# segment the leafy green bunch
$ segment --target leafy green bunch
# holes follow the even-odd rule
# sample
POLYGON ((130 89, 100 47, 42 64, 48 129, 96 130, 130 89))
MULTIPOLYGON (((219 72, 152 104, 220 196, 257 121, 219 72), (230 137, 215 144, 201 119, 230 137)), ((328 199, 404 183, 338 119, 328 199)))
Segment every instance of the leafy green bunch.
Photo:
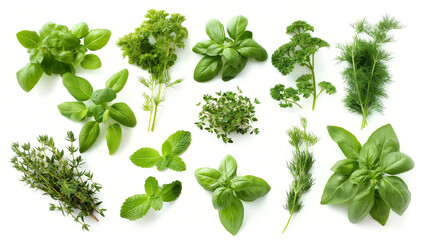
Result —
POLYGON ((90 30, 87 24, 83 22, 76 24, 70 29, 66 26, 48 22, 41 29, 38 33, 34 31, 25 30, 21 31, 16 34, 18 40, 23 47, 27 48, 30 55, 30 62, 16 73, 19 84, 24 91, 29 92, 38 82, 44 73, 48 75, 70 73, 75 73, 75 67, 80 66, 86 69, 96 69, 101 67, 101 62, 98 56, 94 54, 87 54, 88 50, 95 51, 104 47, 110 39, 111 31, 104 29, 96 29, 90 30), (83 38, 83 45, 81 42, 83 38))
POLYGON ((287 193, 285 209, 289 211, 290 215, 286 225, 284 228, 283 233, 284 233, 294 213, 298 212, 302 209, 303 205, 301 198, 304 193, 308 192, 314 183, 314 180, 310 171, 315 161, 313 153, 309 151, 309 148, 315 145, 320 140, 313 133, 307 131, 307 121, 305 118, 301 118, 301 124, 302 128, 295 126, 288 130, 286 134, 290 137, 289 143, 294 147, 293 158, 286 164, 293 178, 293 182, 290 186, 290 189, 287 193))
POLYGON ((266 195, 271 189, 267 182, 260 178, 251 175, 237 176, 237 161, 230 155, 226 155, 221 163, 218 170, 206 167, 197 169, 195 172, 195 176, 199 184, 205 189, 212 192, 212 202, 215 209, 219 211, 219 217, 222 224, 232 235, 236 235, 242 225, 244 216, 244 208, 241 201, 251 202, 266 195))
POLYGON ((245 17, 240 15, 233 18, 227 23, 227 31, 230 38, 225 36, 224 26, 216 19, 209 20, 206 24, 206 33, 210 39, 200 41, 192 48, 193 52, 204 55, 197 65, 194 72, 194 79, 199 82, 205 82, 214 78, 223 69, 222 77, 223 81, 229 81, 235 77, 245 68, 248 58, 253 58, 258 61, 264 61, 267 59, 268 55, 265 49, 254 40, 252 32, 247 30, 248 21, 245 17), (223 63, 223 58, 225 62, 223 63))
POLYGON ((338 45, 341 53, 337 58, 339 62, 347 64, 342 74, 344 80, 347 85, 346 90, 347 92, 344 101, 346 107, 349 111, 361 114, 363 117, 361 128, 362 130, 367 124, 367 117, 373 114, 374 111, 382 112, 383 108, 382 98, 388 97, 385 90, 386 85, 391 79, 387 64, 391 57, 391 53, 384 49, 384 45, 394 40, 393 36, 389 34, 389 31, 404 27, 394 18, 388 16, 384 16, 381 21, 374 25, 370 24, 364 19, 357 22, 351 25, 354 29, 356 33, 352 42, 338 45))
POLYGON ((159 171, 163 171, 167 168, 177 171, 181 172, 186 170, 186 164, 179 156, 187 150, 190 145, 191 141, 191 133, 187 131, 179 130, 167 138, 167 139, 162 145, 162 157, 158 151, 152 148, 142 148, 133 153, 130 157, 130 160, 137 166, 144 168, 150 168, 156 166, 159 171))
POLYGON ((174 64, 177 59, 175 52, 176 48, 185 48, 184 40, 188 37, 188 30, 181 24, 185 21, 185 17, 176 13, 170 15, 163 10, 156 10, 150 9, 145 16, 147 19, 135 31, 124 36, 118 40, 117 44, 121 49, 123 53, 123 57, 128 57, 129 64, 135 64, 143 69, 148 71, 150 75, 149 78, 140 77, 140 82, 149 89, 149 94, 143 93, 144 101, 143 110, 150 112, 148 131, 154 130, 158 107, 166 98, 166 90, 182 82, 182 78, 172 82, 169 70, 174 64))
POLYGON ((403 180, 395 175, 409 171, 414 167, 414 161, 407 155, 400 152, 399 143, 398 139, 391 125, 388 124, 376 130, 369 138, 363 147, 353 134, 340 127, 328 126, 328 131, 331 137, 339 146, 346 158, 337 162, 331 169, 334 173, 327 182, 321 200, 321 204, 337 204, 350 202, 348 209, 348 218, 352 223, 356 223, 362 220, 369 214, 383 226, 388 219, 391 209, 398 214, 401 215, 406 211, 411 199, 411 195, 407 186, 403 180))
POLYGON ((84 162, 81 156, 76 156, 77 149, 74 145, 75 140, 73 132, 67 132, 66 140, 70 142, 70 146, 67 149, 70 156, 66 156, 64 151, 56 147, 53 139, 45 135, 39 136, 38 141, 41 146, 31 148, 29 143, 21 145, 17 143, 12 143, 12 149, 15 154, 11 161, 14 168, 23 174, 21 180, 31 188, 42 191, 44 195, 49 195, 53 200, 57 201, 57 205, 50 203, 50 211, 59 210, 65 215, 71 215, 75 221, 81 224, 83 230, 89 231, 89 225, 85 223, 85 218, 90 217, 97 221, 98 220, 93 213, 97 213, 104 217, 103 212, 107 210, 98 208, 101 203, 95 195, 101 189, 101 185, 93 181, 93 174, 87 170, 81 170, 84 162))
POLYGON ((278 48, 273 54, 271 60, 273 65, 284 75, 290 74, 294 69, 297 64, 310 70, 310 74, 304 74, 297 78, 296 83, 297 89, 292 87, 285 88, 285 86, 281 84, 277 84, 274 88, 271 89, 271 95, 274 100, 278 101, 280 106, 284 108, 291 108, 293 104, 301 108, 301 106, 298 102, 302 98, 300 97, 308 98, 312 96, 313 100, 312 110, 314 110, 317 99, 323 91, 330 95, 336 93, 336 88, 329 82, 323 81, 318 83, 319 91, 317 91, 317 85, 315 79, 315 53, 321 48, 330 46, 327 42, 319 38, 311 36, 310 32, 314 32, 314 27, 304 21, 298 20, 286 28, 286 33, 292 36, 289 43, 287 43, 278 48))
POLYGON ((244 134, 248 132, 258 134, 259 130, 251 126, 252 123, 259 120, 255 117, 255 105, 260 103, 256 98, 253 104, 250 98, 241 95, 242 91, 238 88, 238 94, 230 91, 224 92, 218 92, 215 94, 219 97, 209 95, 207 94, 202 97, 205 103, 202 107, 202 110, 199 114, 199 121, 194 124, 202 130, 204 129, 211 133, 215 133, 219 139, 221 137, 224 143, 234 143, 228 135, 234 132, 244 134))
POLYGON ((144 185, 146 193, 144 194, 138 194, 130 197, 126 199, 122 206, 120 210, 120 216, 129 220, 133 221, 143 217, 151 208, 157 211, 161 210, 164 202, 171 202, 175 200, 181 195, 182 185, 180 181, 175 181, 169 184, 164 184, 161 188, 158 184, 158 181, 153 177, 148 177, 146 180, 144 185))
POLYGON ((63 84, 69 92, 77 101, 71 102, 65 102, 58 105, 58 109, 63 116, 75 121, 83 121, 87 118, 93 117, 95 119, 86 123, 82 128, 79 135, 79 150, 82 153, 89 149, 95 142, 99 136, 101 123, 108 126, 105 133, 108 148, 110 155, 115 153, 119 147, 121 141, 122 133, 121 125, 128 127, 133 127, 137 124, 135 114, 126 103, 120 102, 109 105, 107 104, 115 99, 126 83, 128 78, 128 70, 124 69, 109 78, 106 83, 106 88, 94 91, 90 83, 86 79, 76 76, 71 73, 67 73, 63 74, 63 84), (108 122, 111 117, 116 122, 108 122))

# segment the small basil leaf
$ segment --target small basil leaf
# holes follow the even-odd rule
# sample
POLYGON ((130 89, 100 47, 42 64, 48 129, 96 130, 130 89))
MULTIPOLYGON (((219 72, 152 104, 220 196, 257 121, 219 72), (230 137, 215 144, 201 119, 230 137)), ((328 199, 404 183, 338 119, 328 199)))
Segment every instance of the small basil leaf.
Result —
POLYGON ((258 61, 265 61, 268 57, 268 55, 265 49, 255 41, 250 38, 249 38, 242 40, 242 41, 239 45, 236 50, 242 55, 249 58, 253 58, 257 60, 258 61))
POLYGON ((370 215, 377 221, 382 225, 384 226, 389 217, 390 209, 380 195, 378 189, 376 189, 375 192, 374 204, 371 210, 370 211, 370 215))
POLYGON ((19 70, 16 74, 18 81, 19 84, 22 89, 27 92, 31 91, 38 82, 39 81, 43 74, 43 69, 42 69, 40 64, 34 63, 29 63, 19 70))
POLYGON ((235 159, 230 155, 226 155, 221 162, 219 168, 219 172, 228 179, 230 180, 236 176, 237 168, 237 163, 235 159))
POLYGON ((368 169, 364 168, 360 169, 358 169, 354 171, 351 175, 349 179, 350 181, 351 182, 355 184, 362 184, 367 183, 370 179, 370 172, 368 169))
POLYGON ((228 232, 229 232, 233 235, 236 235, 242 225, 243 220, 244 216, 244 210, 242 202, 236 197, 234 195, 231 204, 226 208, 220 211, 219 212, 219 217, 222 224, 228 232))
POLYGON ((382 198, 391 209, 398 214, 401 215, 404 213, 410 203, 411 197, 410 191, 409 191, 407 186, 404 181, 400 178, 395 176, 388 176, 382 178, 379 183, 379 193, 382 198))
POLYGON ((193 52, 205 55, 207 52, 208 47, 215 43, 214 41, 210 40, 201 40, 203 41, 199 41, 192 49, 193 52))
POLYGON ((41 63, 43 61, 44 57, 43 51, 39 49, 34 48, 36 49, 32 49, 30 53, 30 62, 33 63, 41 63))
POLYGON ((211 56, 218 56, 222 54, 223 50, 223 45, 222 45, 215 43, 213 44, 212 44, 207 48, 206 55, 211 56))
MULTIPOLYGON (((75 56, 73 64, 74 66, 78 66, 82 62, 86 55, 86 53, 84 52, 80 52, 80 51, 76 53, 75 56)), ((101 62, 100 63, 101 65, 101 62)))
POLYGON ((377 166, 379 159, 380 156, 376 146, 372 141, 367 141, 362 148, 359 155, 359 161, 360 165, 371 169, 377 166))
POLYGON ((102 65, 101 61, 98 56, 97 56, 94 54, 88 54, 84 56, 84 57, 80 63, 80 64, 84 69, 88 69, 91 70, 100 68, 102 65))
POLYGON ((238 52, 234 49, 230 48, 226 48, 223 52, 223 56, 230 65, 235 68, 239 68, 240 64, 240 56, 238 52))
POLYGON ((122 130, 119 124, 117 123, 113 123, 115 124, 111 124, 106 130, 106 134, 105 132, 106 138, 106 140, 110 155, 114 154, 117 150, 119 148, 122 136, 122 130))
POLYGON ((349 176, 346 176, 338 173, 334 173, 329 179, 324 189, 321 201, 321 204, 337 204, 349 201, 354 197, 358 190, 358 185, 354 184, 349 180, 349 176))
POLYGON ((159 193, 162 198, 163 201, 166 202, 170 202, 175 200, 180 196, 182 189, 182 185, 180 181, 175 181, 169 184, 164 184, 160 190, 160 193, 159 193))
POLYGON ((112 89, 108 88, 104 88, 104 89, 97 90, 92 93, 91 99, 95 104, 99 105, 105 103, 110 102, 116 98, 116 94, 112 89))
POLYGON ((104 115, 106 111, 106 108, 102 105, 95 105, 95 107, 93 107, 92 111, 92 115, 93 115, 95 120, 99 123, 101 123, 103 121, 104 115))
POLYGON ((110 109, 110 117, 112 118, 121 124, 128 127, 135 127, 137 123, 136 118, 132 110, 131 110, 127 104, 118 102, 112 105, 110 109))
POLYGON ((84 43, 87 48, 93 51, 98 50, 104 47, 110 39, 111 33, 109 30, 103 29, 95 29, 90 31, 84 39, 84 43))
POLYGON ((149 197, 155 195, 159 193, 160 189, 159 185, 158 184, 158 180, 157 182, 156 178, 150 176, 145 180, 145 184, 144 185, 146 193, 149 197))
POLYGON ((236 196, 240 199, 244 201, 250 202, 255 200, 266 195, 270 190, 271 188, 268 183, 264 180, 260 178, 250 175, 242 176, 252 182, 250 186, 249 186, 243 190, 239 191, 235 191, 236 196))
POLYGON ((99 135, 100 130, 99 127, 99 123, 95 121, 91 121, 87 123, 82 127, 82 128, 79 135, 79 149, 81 153, 82 153, 88 150, 95 142, 99 135))
POLYGON ((64 50, 64 51, 59 52, 55 57, 56 60, 60 62, 66 63, 70 63, 70 64, 74 63, 75 59, 74 53, 73 52, 68 50, 64 50))
POLYGON ((365 218, 368 214, 372 208, 374 204, 375 189, 370 185, 367 185, 367 186, 361 189, 355 196, 352 200, 348 209, 348 218, 350 222, 355 223, 359 222, 365 218))
POLYGON ((210 19, 206 24, 206 32, 210 39, 216 42, 216 43, 223 44, 223 43, 225 39, 225 35, 224 26, 216 19, 210 19))
POLYGON ((248 24, 248 21, 246 17, 239 15, 241 16, 236 16, 229 20, 229 21, 227 24, 227 31, 230 37, 235 40, 239 38, 242 34, 243 35, 248 24))
POLYGON ((222 210, 228 207, 231 203, 234 197, 233 192, 230 188, 224 187, 219 187, 213 192, 212 197, 212 203, 213 205, 216 210, 222 210))
POLYGON ((151 206, 148 196, 145 194, 140 194, 127 198, 121 207, 120 214, 121 217, 133 221, 138 219, 144 216, 149 210, 151 206))
POLYGON ((106 87, 109 88, 113 89, 116 93, 120 92, 123 88, 127 81, 129 73, 127 69, 124 69, 114 74, 108 79, 106 83, 106 87))
POLYGON ((336 173, 337 173, 349 176, 350 175, 356 170, 358 169, 359 165, 357 160, 353 159, 342 159, 344 160, 337 161, 333 167, 330 169, 333 171, 336 173))
POLYGON ((135 152, 130 156, 130 160, 137 166, 144 168, 149 168, 153 167, 161 156, 159 154, 157 150, 150 148, 141 148, 135 152))
POLYGON ((80 102, 65 102, 58 105, 58 109, 62 115, 72 120, 77 121, 81 121, 85 119, 88 111, 88 109, 84 103, 80 102))
POLYGON ((414 168, 414 160, 413 162, 412 158, 405 154, 400 152, 392 152, 388 154, 381 160, 381 164, 384 168, 386 173, 393 174, 398 174, 406 172, 414 168))
POLYGON ((331 138, 337 143, 339 147, 347 158, 350 159, 358 159, 361 148, 361 145, 354 135, 346 130, 342 128, 334 126, 327 126, 328 131, 331 138))
POLYGON ((200 60, 195 69, 194 74, 194 79, 199 82, 204 82, 210 80, 216 76, 220 71, 222 67, 222 61, 220 56, 214 56, 216 57, 209 56, 205 56, 200 60))
POLYGON ((71 31, 71 35, 72 34, 76 37, 80 39, 81 38, 85 37, 89 32, 89 28, 87 24, 84 22, 80 22, 82 23, 75 24, 70 31, 71 31))
POLYGON ((162 155, 165 156, 169 154, 176 155, 180 155, 187 150, 190 145, 191 141, 191 133, 187 131, 184 131, 180 130, 169 136, 162 146, 162 155), (165 149, 164 151, 164 144, 166 144, 165 149))
POLYGON ((253 38, 253 35, 251 31, 245 31, 242 35, 237 38, 236 41, 238 41, 243 40, 248 38, 251 39, 253 38))
POLYGON ((23 30, 23 31, 18 32, 16 35, 18 40, 21 44, 24 47, 29 49, 36 48, 39 46, 40 38, 38 34, 34 31, 23 30))
POLYGON ((218 187, 219 187, 218 179, 220 178, 220 172, 215 169, 211 168, 205 168, 200 168, 195 171, 195 176, 199 184, 205 189, 209 191, 213 191, 218 187))
POLYGON ((224 81, 228 81, 232 79, 238 75, 245 67, 247 62, 247 58, 243 56, 240 57, 240 62, 238 68, 234 68, 232 65, 227 62, 224 65, 224 66, 222 74, 222 80, 224 81))
POLYGON ((85 79, 74 75, 74 74, 70 73, 66 73, 62 75, 63 84, 71 95, 77 100, 80 101, 85 101, 92 97, 91 96, 93 91, 93 89, 90 83, 85 79))
POLYGON ((399 152, 400 147, 399 146, 399 142, 394 130, 390 124, 388 124, 379 128, 374 132, 371 135, 368 140, 368 141, 372 141, 377 147, 379 154, 379 158, 382 160, 388 153, 395 152, 399 152))

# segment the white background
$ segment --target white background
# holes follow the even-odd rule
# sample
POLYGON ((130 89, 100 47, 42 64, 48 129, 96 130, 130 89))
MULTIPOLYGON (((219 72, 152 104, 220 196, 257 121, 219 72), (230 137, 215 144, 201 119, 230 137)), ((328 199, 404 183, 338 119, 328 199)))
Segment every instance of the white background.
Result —
POLYGON ((426 144, 425 92, 428 86, 426 76, 426 10, 421 1, 267 1, 159 1, 16 1, 2 2, 0 13, 1 43, 0 131, 1 237, 9 236, 13 239, 31 237, 38 239, 100 239, 110 237, 171 239, 230 239, 234 238, 223 227, 211 203, 211 194, 198 185, 194 177, 194 170, 200 167, 217 167, 224 155, 231 154, 238 160, 238 175, 251 174, 265 179, 272 188, 268 195, 252 203, 244 203, 245 213, 244 224, 235 239, 325 239, 373 239, 380 237, 395 239, 426 236, 426 177, 423 172, 427 169, 426 144), (116 154, 109 157, 103 131, 94 146, 82 156, 88 163, 84 166, 93 171, 95 180, 103 185, 99 198, 103 201, 102 207, 107 209, 106 216, 96 223, 89 218, 90 232, 83 232, 78 224, 73 222, 71 217, 63 217, 61 213, 48 211, 50 198, 29 188, 19 181, 21 175, 12 168, 10 144, 14 141, 35 143, 39 133, 53 136, 58 146, 66 148, 65 133, 71 129, 77 136, 83 124, 69 120, 58 113, 57 104, 74 100, 62 85, 60 76, 44 76, 30 94, 20 90, 15 73, 30 60, 27 53, 14 36, 21 30, 39 30, 47 20, 70 26, 85 20, 91 29, 104 28, 112 31, 111 39, 105 48, 95 52, 102 60, 103 65, 100 69, 89 71, 78 69, 76 74, 89 80, 96 89, 102 88, 109 77, 124 68, 130 71, 128 82, 116 100, 128 103, 135 113, 138 123, 134 129, 124 128, 122 143, 116 154), (270 63, 270 58, 264 62, 249 61, 245 69, 232 81, 225 83, 218 77, 206 83, 195 82, 192 77, 194 68, 201 57, 190 50, 200 40, 208 38, 205 33, 205 21, 217 17, 224 25, 235 15, 244 15, 249 19, 248 30, 252 31, 256 40, 271 54, 281 45, 289 41, 284 29, 295 20, 305 20, 315 27, 315 36, 325 39, 333 47, 320 50, 316 56, 316 76, 318 81, 331 81, 339 91, 333 96, 322 95, 317 102, 316 111, 311 112, 311 99, 303 101, 303 109, 282 109, 270 98, 269 89, 278 83, 290 84, 300 71, 284 78, 270 63), (406 181, 412 194, 411 204, 402 217, 392 212, 385 227, 368 217, 358 224, 349 223, 345 206, 324 206, 319 203, 325 183, 331 174, 330 167, 344 157, 325 129, 327 125, 341 126, 353 133, 363 144, 374 129, 391 122, 400 140, 401 151, 413 157, 416 165, 413 170, 400 176, 406 181), (393 81, 387 88, 389 99, 385 100, 385 111, 369 118, 367 127, 360 131, 361 116, 347 112, 342 102, 345 92, 340 72, 344 68, 334 61, 339 52, 334 46, 352 39, 353 31, 349 24, 365 17, 371 22, 377 22, 386 13, 399 19, 407 27, 393 33, 397 41, 386 46, 393 54, 394 58, 389 64, 393 81), (147 72, 127 63, 115 43, 119 37, 132 31, 143 21, 146 11, 151 8, 180 13, 188 19, 183 23, 189 30, 186 48, 177 51, 178 60, 171 70, 172 78, 184 78, 184 82, 168 92, 166 101, 159 112, 155 132, 147 133, 148 114, 141 109, 143 86, 138 81, 138 76, 147 76, 147 72), (235 143, 225 144, 213 135, 198 129, 195 124, 200 107, 196 106, 204 94, 218 91, 235 90, 237 85, 251 98, 257 97, 262 103, 256 107, 256 115, 259 120, 255 125, 260 128, 260 135, 233 136, 235 143), (303 198, 304 208, 294 216, 285 234, 280 235, 289 215, 283 208, 286 191, 292 180, 285 165, 293 153, 285 131, 293 125, 298 125, 300 116, 308 117, 309 128, 322 140, 312 149, 317 160, 312 170, 316 185, 303 198), (134 166, 128 157, 140 147, 152 147, 160 150, 164 140, 178 129, 192 131, 192 145, 182 156, 187 165, 187 171, 179 173, 169 170, 160 173, 155 169, 145 169, 134 166), (182 195, 174 202, 165 204, 160 212, 151 211, 142 219, 132 222, 119 216, 121 204, 127 197, 144 192, 143 183, 148 176, 155 176, 161 185, 179 179, 183 184, 182 195))

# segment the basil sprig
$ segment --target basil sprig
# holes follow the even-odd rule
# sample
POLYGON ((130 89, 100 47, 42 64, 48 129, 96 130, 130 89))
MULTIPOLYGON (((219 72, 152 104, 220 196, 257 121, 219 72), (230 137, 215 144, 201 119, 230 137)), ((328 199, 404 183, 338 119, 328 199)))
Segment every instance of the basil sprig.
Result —
POLYGON ((348 213, 349 222, 356 223, 362 220, 369 214, 382 225, 386 225, 391 209, 398 214, 402 215, 410 204, 411 196, 410 192, 405 182, 400 178, 395 175, 409 171, 414 167, 414 161, 406 154, 399 152, 399 141, 391 125, 388 124, 378 129, 371 135, 366 143, 362 146, 353 134, 340 127, 328 126, 328 131, 331 137, 338 145, 347 159, 341 160, 334 165, 331 170, 335 172, 330 178, 327 183, 324 190, 321 201, 322 204, 337 204, 349 202, 348 213))

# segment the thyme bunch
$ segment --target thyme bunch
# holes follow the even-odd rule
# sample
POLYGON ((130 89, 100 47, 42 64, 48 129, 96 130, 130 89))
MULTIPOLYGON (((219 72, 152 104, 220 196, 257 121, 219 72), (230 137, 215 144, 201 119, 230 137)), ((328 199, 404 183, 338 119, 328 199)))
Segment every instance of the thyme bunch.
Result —
POLYGON ((301 118, 301 128, 294 126, 286 132, 290 139, 289 143, 295 148, 293 152, 293 158, 286 164, 293 178, 293 181, 288 192, 287 193, 285 209, 289 211, 290 215, 283 232, 284 233, 294 213, 298 212, 302 209, 303 205, 301 198, 304 193, 308 192, 311 187, 314 183, 310 170, 315 160, 313 154, 309 151, 309 147, 313 146, 320 140, 313 133, 307 131, 307 121, 305 118, 301 118))
POLYGON ((81 157, 74 154, 79 150, 73 145, 76 140, 73 133, 69 131, 66 138, 70 145, 67 149, 69 153, 69 157, 65 156, 65 152, 56 147, 53 138, 46 135, 42 135, 38 137, 39 147, 31 147, 29 143, 23 144, 13 143, 11 148, 16 154, 11 160, 14 168, 23 174, 21 180, 30 187, 43 192, 57 202, 57 204, 50 204, 50 211, 59 210, 65 215, 71 215, 75 221, 81 224, 83 230, 89 231, 89 226, 85 221, 85 217, 90 217, 96 221, 98 220, 93 213, 97 213, 104 217, 103 212, 107 209, 99 209, 98 207, 102 202, 97 199, 94 195, 101 190, 101 185, 93 181, 93 174, 89 171, 80 169, 84 163, 81 157))

